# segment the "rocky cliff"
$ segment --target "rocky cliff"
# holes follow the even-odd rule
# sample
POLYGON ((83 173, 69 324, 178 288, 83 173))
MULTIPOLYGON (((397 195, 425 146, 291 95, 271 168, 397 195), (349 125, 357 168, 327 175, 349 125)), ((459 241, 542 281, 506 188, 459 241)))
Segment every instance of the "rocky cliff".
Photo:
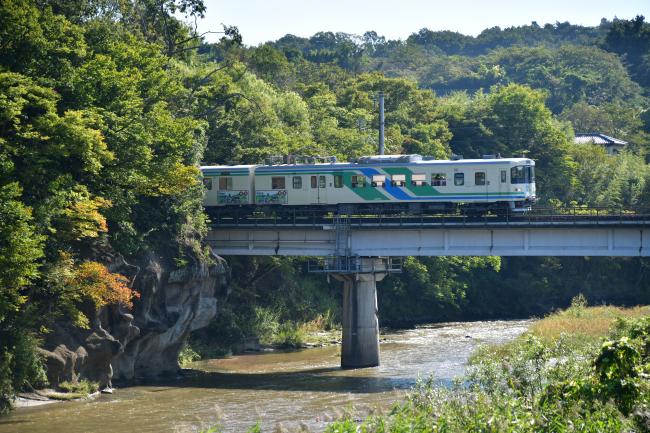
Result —
POLYGON ((117 305, 104 308, 92 315, 90 329, 82 330, 63 325, 57 325, 45 340, 42 352, 46 360, 49 381, 55 387, 60 381, 84 378, 98 382, 102 388, 111 387, 113 380, 124 382, 178 373, 178 355, 190 332, 205 326, 216 316, 218 299, 227 292, 228 270, 224 261, 216 256, 210 265, 199 260, 181 269, 171 269, 162 258, 152 253, 133 264, 126 263, 123 259, 111 260, 110 270, 129 276, 133 288, 140 293, 140 299, 136 302, 132 312, 127 312, 117 305))

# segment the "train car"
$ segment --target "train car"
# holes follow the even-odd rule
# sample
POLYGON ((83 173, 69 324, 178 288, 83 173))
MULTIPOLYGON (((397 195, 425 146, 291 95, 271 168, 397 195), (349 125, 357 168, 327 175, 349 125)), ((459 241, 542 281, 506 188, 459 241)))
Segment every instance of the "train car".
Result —
POLYGON ((236 165, 234 166, 204 166, 200 167, 203 177, 203 182, 205 190, 204 197, 204 204, 205 208, 214 207, 239 206, 255 206, 254 187, 254 173, 255 165, 236 165))
POLYGON ((289 209, 306 209, 328 211, 365 212, 408 211, 414 212, 431 211, 446 211, 461 208, 476 212, 495 210, 525 211, 530 209, 536 198, 534 175, 534 161, 527 158, 505 158, 458 160, 427 160, 418 155, 364 156, 354 163, 288 164, 232 167, 233 171, 229 171, 223 167, 202 167, 203 171, 211 176, 218 175, 219 190, 206 195, 206 206, 229 206, 246 204, 230 202, 220 195, 221 188, 228 188, 232 181, 227 180, 234 172, 249 176, 248 205, 258 208, 289 209))

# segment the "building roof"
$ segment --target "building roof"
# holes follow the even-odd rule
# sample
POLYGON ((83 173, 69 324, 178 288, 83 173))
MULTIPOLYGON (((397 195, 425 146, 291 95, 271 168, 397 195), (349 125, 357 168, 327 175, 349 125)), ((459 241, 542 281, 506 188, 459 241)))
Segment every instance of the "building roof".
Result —
POLYGON ((603 134, 597 133, 576 133, 575 136, 574 143, 591 143, 603 145, 608 146, 624 146, 628 144, 628 142, 612 137, 603 134))

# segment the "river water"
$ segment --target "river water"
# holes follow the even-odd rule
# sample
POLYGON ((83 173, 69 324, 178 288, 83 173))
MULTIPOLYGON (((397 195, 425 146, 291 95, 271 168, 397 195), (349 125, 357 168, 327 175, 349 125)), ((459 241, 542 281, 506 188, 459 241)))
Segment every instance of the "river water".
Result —
POLYGON ((200 361, 193 364, 193 368, 202 370, 179 380, 153 385, 123 388, 89 402, 69 402, 19 409, 7 416, 0 417, 0 433, 13 432, 81 433, 92 432, 198 432, 208 427, 218 426, 225 432, 245 432, 247 428, 259 421, 264 431, 298 431, 306 426, 312 432, 322 431, 328 422, 350 412, 361 418, 371 412, 387 410, 394 401, 399 400, 418 379, 433 376, 443 387, 465 372, 465 363, 474 349, 483 343, 503 343, 516 337, 530 325, 531 321, 493 321, 438 324, 382 334, 381 367, 353 370, 340 370, 339 365, 340 346, 334 346, 290 352, 276 352, 241 355, 226 359, 200 361))

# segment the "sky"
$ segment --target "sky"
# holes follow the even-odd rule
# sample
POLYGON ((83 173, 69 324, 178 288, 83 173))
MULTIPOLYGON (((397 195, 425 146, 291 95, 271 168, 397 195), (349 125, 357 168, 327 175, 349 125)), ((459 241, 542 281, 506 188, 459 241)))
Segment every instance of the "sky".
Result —
MULTIPOLYGON (((611 19, 615 17, 629 19, 640 14, 646 16, 646 21, 650 21, 650 0, 484 0, 450 0, 444 1, 429 0, 265 0, 204 0, 207 7, 206 17, 197 24, 200 32, 221 30, 221 24, 237 26, 242 34, 244 45, 255 46, 268 41, 276 40, 287 34, 306 37, 320 31, 344 32, 361 35, 366 31, 373 30, 389 39, 405 39, 411 34, 425 27, 431 30, 450 30, 469 35, 477 35, 484 29, 497 26, 502 28, 530 24, 533 20, 540 24, 569 21, 573 24, 592 26, 598 25, 602 17, 611 19)), ((211 42, 217 40, 221 35, 207 35, 206 40, 211 42)))

